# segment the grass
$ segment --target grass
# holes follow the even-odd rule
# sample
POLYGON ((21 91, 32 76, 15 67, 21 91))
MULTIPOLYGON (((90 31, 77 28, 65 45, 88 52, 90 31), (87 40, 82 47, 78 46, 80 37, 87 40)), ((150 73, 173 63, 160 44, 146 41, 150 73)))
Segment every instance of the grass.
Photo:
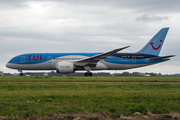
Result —
POLYGON ((0 82, 180 82, 180 77, 81 77, 67 76, 62 77, 52 76, 20 76, 12 77, 14 76, 9 77, 5 76, 0 76, 0 82))
MULTIPOLYGON (((9 79, 6 81, 13 81, 13 78, 15 79, 14 82, 4 82, 0 83, 0 115, 17 116, 49 116, 54 114, 69 113, 92 113, 99 112, 103 111, 104 113, 109 114, 117 118, 121 115, 130 115, 136 112, 140 112, 144 114, 149 111, 149 112, 157 114, 168 113, 180 113, 180 103, 179 105, 180 98, 179 93, 180 95, 180 84, 145 84, 139 83, 135 84, 127 83, 62 83, 52 82, 26 83, 27 81, 31 81, 37 79, 44 81, 47 79, 44 77, 35 78, 35 77, 7 77, 9 79), (17 78, 21 80, 25 79, 26 82, 16 83, 17 78)), ((73 77, 72 79, 91 79, 88 77, 73 77)), ((55 77, 47 77, 48 80, 52 79, 53 80, 59 80, 55 77)), ((66 80, 68 81, 68 77, 59 77, 59 79, 63 80, 62 78, 67 78, 66 80)), ((4 77, 0 77, 1 81, 4 77)), ((110 77, 105 78, 110 80, 110 77)), ((127 77, 128 80, 132 77, 127 77)), ((92 79, 96 79, 93 76, 92 79)), ((133 77, 134 79, 138 78, 133 77)), ((120 79, 121 77, 117 77, 120 79)), ((125 79, 125 77, 121 78, 125 79)))

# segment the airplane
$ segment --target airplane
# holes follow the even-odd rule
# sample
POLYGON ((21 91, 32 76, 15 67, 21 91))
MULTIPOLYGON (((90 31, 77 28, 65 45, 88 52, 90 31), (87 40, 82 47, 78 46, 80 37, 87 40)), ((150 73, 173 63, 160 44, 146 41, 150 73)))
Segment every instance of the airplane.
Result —
POLYGON ((66 74, 70 73, 74 73, 76 71, 86 71, 83 76, 91 76, 93 75, 91 71, 96 70, 123 70, 141 67, 151 65, 162 62, 170 60, 170 57, 174 57, 176 55, 160 56, 159 55, 159 54, 163 45, 166 36, 169 29, 169 27, 165 28, 163 28, 139 51, 134 53, 117 53, 120 51, 129 47, 131 46, 126 46, 126 47, 115 49, 111 51, 103 53, 31 53, 23 54, 13 57, 6 65, 6 67, 17 70, 21 73, 18 75, 23 76, 22 70, 56 70, 57 73, 66 74))

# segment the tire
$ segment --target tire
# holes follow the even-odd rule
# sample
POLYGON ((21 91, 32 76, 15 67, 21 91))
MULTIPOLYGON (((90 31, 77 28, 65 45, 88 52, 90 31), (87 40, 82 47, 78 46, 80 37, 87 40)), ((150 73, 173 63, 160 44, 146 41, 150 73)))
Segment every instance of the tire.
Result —
POLYGON ((23 76, 23 73, 19 73, 20 76, 23 76))
POLYGON ((90 73, 87 74, 90 76, 94 75, 90 72, 90 73))
POLYGON ((89 76, 87 72, 83 74, 85 75, 83 76, 89 76))
POLYGON ((84 72, 84 76, 90 76, 94 75, 90 72, 86 72, 85 74, 84 72))

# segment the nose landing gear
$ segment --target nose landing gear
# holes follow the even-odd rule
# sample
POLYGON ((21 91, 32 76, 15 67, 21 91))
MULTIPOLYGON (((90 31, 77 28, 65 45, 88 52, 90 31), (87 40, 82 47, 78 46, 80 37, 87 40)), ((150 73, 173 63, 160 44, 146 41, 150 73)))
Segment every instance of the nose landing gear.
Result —
POLYGON ((19 73, 20 76, 23 76, 23 73, 19 73))
POLYGON ((21 76, 23 76, 22 70, 17 70, 21 73, 18 74, 21 76))

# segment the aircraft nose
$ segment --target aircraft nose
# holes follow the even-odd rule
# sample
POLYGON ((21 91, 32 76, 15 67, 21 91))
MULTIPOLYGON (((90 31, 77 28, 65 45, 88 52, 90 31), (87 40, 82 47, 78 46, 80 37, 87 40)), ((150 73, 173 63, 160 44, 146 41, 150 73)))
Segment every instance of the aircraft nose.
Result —
POLYGON ((10 68, 10 64, 8 62, 5 66, 8 68, 10 68))

